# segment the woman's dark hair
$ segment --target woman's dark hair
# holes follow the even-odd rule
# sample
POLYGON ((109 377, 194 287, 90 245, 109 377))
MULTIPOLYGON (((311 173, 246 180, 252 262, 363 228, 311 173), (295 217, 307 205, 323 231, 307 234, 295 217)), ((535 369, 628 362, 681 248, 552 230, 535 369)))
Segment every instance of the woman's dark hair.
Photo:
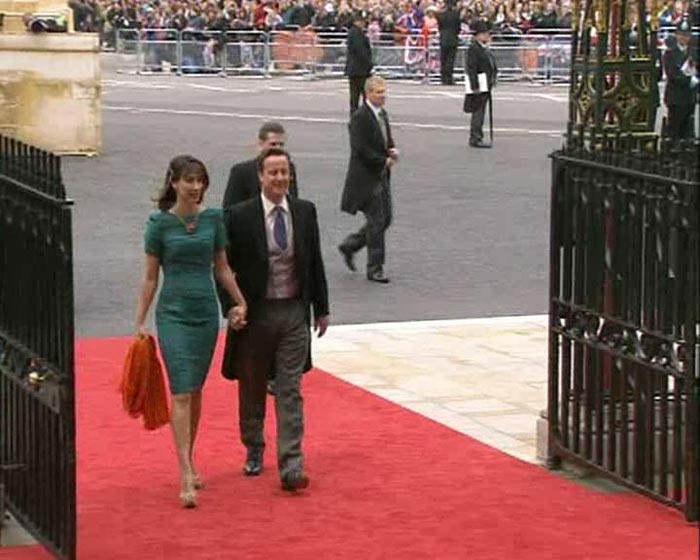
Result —
POLYGON ((202 192, 202 196, 198 202, 201 203, 203 196, 209 185, 209 178, 207 170, 204 164, 198 159, 189 155, 179 155, 172 159, 167 170, 163 186, 156 196, 154 200, 161 211, 166 211, 173 207, 176 201, 177 196, 172 184, 187 176, 194 176, 202 180, 204 187, 202 192))

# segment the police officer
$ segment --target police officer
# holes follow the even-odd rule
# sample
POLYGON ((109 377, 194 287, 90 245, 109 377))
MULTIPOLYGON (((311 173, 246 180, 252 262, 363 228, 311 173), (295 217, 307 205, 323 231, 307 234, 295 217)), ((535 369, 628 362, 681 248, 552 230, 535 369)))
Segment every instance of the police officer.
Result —
POLYGON ((664 99, 668 112, 668 125, 667 132, 673 139, 684 139, 693 137, 693 124, 696 94, 698 87, 698 82, 696 63, 690 55, 691 28, 688 20, 684 18, 678 24, 673 38, 667 41, 667 48, 663 58, 667 80, 664 99))
POLYGON ((440 37, 440 43, 441 83, 444 85, 454 85, 453 73, 455 58, 459 42, 459 35, 461 28, 461 19, 459 13, 455 8, 455 0, 446 0, 446 6, 445 10, 439 13, 437 17, 440 37))

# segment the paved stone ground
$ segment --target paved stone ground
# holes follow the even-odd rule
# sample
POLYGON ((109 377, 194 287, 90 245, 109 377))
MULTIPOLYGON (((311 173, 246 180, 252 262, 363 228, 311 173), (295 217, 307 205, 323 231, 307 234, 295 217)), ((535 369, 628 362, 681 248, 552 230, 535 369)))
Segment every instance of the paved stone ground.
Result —
POLYGON ((514 456, 529 462, 536 462, 536 422, 547 401, 547 316, 344 326, 332 330, 315 345, 315 364, 341 378, 514 456))

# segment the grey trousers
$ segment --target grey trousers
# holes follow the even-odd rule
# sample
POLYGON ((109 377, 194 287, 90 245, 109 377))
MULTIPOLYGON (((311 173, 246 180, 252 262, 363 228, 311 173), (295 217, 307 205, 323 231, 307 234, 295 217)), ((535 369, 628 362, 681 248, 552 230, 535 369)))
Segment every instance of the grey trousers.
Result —
POLYGON ((275 410, 277 421, 277 451, 279 472, 283 479, 289 472, 303 469, 302 441, 303 433, 303 400, 300 390, 302 372, 307 360, 310 334, 303 303, 297 299, 267 300, 257 312, 249 318, 249 324, 241 333, 238 368, 239 406, 239 423, 241 439, 248 451, 262 451, 265 445, 263 431, 265 412, 267 375, 274 360, 276 366, 276 385, 275 410))
POLYGON ((369 204, 361 210, 365 215, 366 222, 358 231, 347 236, 341 245, 354 253, 367 246, 367 274, 372 273, 382 269, 385 261, 385 233, 392 221, 392 205, 390 187, 388 181, 383 180, 380 186, 374 194, 369 204))

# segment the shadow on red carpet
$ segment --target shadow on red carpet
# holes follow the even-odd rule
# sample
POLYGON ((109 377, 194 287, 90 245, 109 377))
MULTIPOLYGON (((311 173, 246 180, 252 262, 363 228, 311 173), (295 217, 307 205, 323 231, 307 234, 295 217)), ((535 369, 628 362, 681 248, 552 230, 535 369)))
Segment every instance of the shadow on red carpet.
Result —
MULTIPOLYGON (((538 467, 520 461, 318 370, 304 376, 306 421, 305 454, 311 485, 303 494, 289 495, 280 490, 275 464, 272 414, 268 419, 266 469, 260 478, 245 478, 240 473, 244 453, 237 439, 236 386, 218 375, 221 344, 205 389, 204 410, 197 462, 207 486, 199 494, 199 508, 186 511, 179 506, 177 469, 169 429, 148 433, 122 412, 116 384, 129 339, 87 339, 77 343, 78 387, 78 556, 80 560, 184 559, 297 560, 405 560, 409 559, 480 560, 582 559, 689 560, 697 558, 697 528, 686 523, 679 513, 632 493, 602 494, 565 480, 538 467)), ((0 559, 39 560, 50 558, 35 546, 0 550, 0 559)))

